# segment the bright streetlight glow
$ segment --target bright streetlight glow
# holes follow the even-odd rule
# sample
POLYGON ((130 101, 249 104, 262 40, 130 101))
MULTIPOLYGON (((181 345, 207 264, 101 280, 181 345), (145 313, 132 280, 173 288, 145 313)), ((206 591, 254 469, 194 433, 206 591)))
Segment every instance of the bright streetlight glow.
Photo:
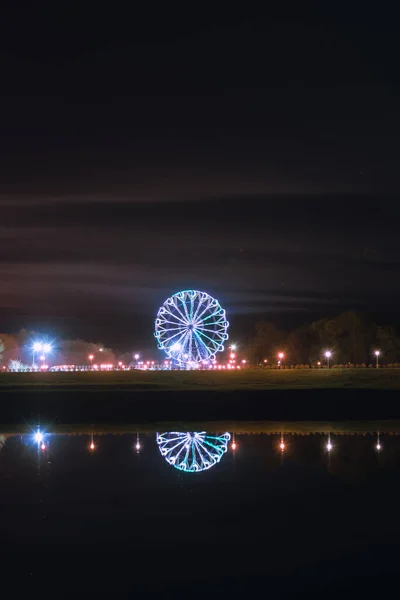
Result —
POLYGON ((139 354, 135 354, 134 356, 135 360, 138 360, 140 356, 139 354))
POLYGON ((39 444, 43 441, 43 434, 38 430, 35 435, 34 437, 35 441, 39 444))
POLYGON ((46 448, 46 446, 44 442, 43 442, 41 446, 41 450, 44 451, 46 448))
POLYGON ((45 354, 50 353, 52 349, 52 348, 51 344, 47 343, 45 344, 43 344, 42 349, 45 354))
POLYGON ((283 352, 280 352, 278 353, 278 357, 281 361, 284 357, 284 353, 283 352))
POLYGON ((376 356, 379 356, 380 355, 380 351, 378 350, 376 350, 375 353, 376 356))
POLYGON ((327 451, 330 452, 333 448, 333 446, 331 442, 330 436, 329 435, 328 440, 326 447, 327 451))
POLYGON ((33 345, 33 350, 34 352, 38 352, 42 350, 42 343, 40 342, 35 342, 33 345))
POLYGON ((379 362, 380 350, 375 350, 374 355, 375 353, 376 359, 376 366, 378 369, 379 365, 379 362))
POLYGON ((237 442, 232 442, 231 446, 232 450, 235 450, 237 446, 236 443, 237 442))
POLYGON ((329 367, 330 359, 332 355, 332 352, 328 350, 326 351, 325 352, 325 356, 327 360, 327 365, 329 369, 329 367))
POLYGON ((233 351, 235 351, 237 347, 237 345, 235 344, 231 344, 230 349, 233 351))

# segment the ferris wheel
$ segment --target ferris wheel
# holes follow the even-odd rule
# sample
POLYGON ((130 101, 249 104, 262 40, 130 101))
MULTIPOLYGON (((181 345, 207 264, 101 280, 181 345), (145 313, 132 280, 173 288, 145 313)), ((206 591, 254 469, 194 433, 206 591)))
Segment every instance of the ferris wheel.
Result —
POLYGON ((191 368, 202 362, 207 363, 214 358, 216 353, 224 350, 224 343, 228 338, 227 331, 229 324, 226 318, 226 314, 217 300, 204 292, 193 290, 185 290, 177 293, 167 299, 159 309, 155 323, 155 336, 157 340, 159 349, 163 349, 170 358, 179 365, 191 368))
POLYGON ((228 432, 218 436, 209 435, 205 432, 167 432, 165 433, 157 433, 157 444, 161 454, 169 464, 179 470, 191 473, 207 470, 216 465, 227 451, 227 446, 231 437, 228 432))

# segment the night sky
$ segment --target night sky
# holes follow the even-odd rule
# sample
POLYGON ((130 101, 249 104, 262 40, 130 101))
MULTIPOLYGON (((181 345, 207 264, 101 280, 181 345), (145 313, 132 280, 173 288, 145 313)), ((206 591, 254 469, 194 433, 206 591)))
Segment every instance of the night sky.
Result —
POLYGON ((0 132, 0 330, 48 327, 62 335, 100 339, 109 344, 151 343, 153 315, 167 296, 187 287, 202 288, 220 299, 239 338, 260 315, 286 327, 331 314, 349 307, 370 311, 384 321, 395 320, 400 297, 398 225, 400 215, 399 30, 396 15, 334 9, 318 3, 296 7, 289 4, 268 14, 208 13, 204 7, 189 7, 186 12, 121 11, 117 3, 105 6, 60 1, 56 3, 16 3, 3 12, 0 27, 1 109, 0 132))

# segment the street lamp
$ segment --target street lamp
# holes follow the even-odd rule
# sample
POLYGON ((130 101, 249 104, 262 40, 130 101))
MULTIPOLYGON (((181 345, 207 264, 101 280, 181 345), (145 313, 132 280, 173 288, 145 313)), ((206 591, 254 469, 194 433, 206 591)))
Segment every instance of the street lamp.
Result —
POLYGON ((377 349, 374 353, 376 357, 376 368, 379 368, 379 361, 380 351, 378 350, 377 349))
POLYGON ((91 367, 92 369, 92 367, 94 356, 95 355, 91 354, 88 356, 89 362, 90 360, 91 367))
POLYGON ((278 355, 278 365, 281 366, 281 363, 284 357, 284 353, 283 352, 279 352, 278 355))
POLYGON ((35 342, 32 347, 32 368, 35 368, 35 354, 36 352, 40 352, 42 349, 42 343, 40 342, 35 342))
POLYGON ((327 358, 327 364, 329 370, 330 367, 330 359, 332 355, 332 352, 330 351, 326 351, 325 354, 326 360, 327 358))
POLYGON ((44 354, 44 359, 42 359, 42 355, 39 359, 44 361, 47 353, 48 354, 51 352, 52 348, 51 344, 47 343, 39 342, 34 342, 33 346, 32 347, 32 366, 34 369, 35 365, 35 354, 38 352, 42 352, 43 356, 44 354))

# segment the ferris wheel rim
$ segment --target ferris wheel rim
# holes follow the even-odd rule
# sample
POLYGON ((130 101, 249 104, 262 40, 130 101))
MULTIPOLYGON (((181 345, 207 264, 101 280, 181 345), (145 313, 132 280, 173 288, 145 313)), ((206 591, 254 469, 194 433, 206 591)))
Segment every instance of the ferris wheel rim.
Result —
POLYGON ((229 324, 226 318, 226 312, 215 298, 206 292, 198 290, 182 290, 167 298, 159 309, 155 321, 155 335, 159 348, 165 351, 168 356, 179 364, 198 364, 214 358, 217 352, 223 351, 225 342, 229 337, 227 331, 229 324))

